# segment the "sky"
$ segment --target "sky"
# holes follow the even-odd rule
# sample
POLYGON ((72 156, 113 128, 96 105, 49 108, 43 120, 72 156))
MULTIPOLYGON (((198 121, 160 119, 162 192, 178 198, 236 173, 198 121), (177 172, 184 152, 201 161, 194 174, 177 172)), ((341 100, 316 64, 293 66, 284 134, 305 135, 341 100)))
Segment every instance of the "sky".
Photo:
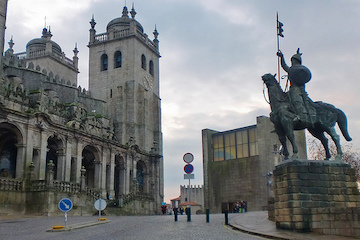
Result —
MULTIPOLYGON (((201 130, 207 128, 219 131, 224 131, 256 124, 256 116, 268 116, 271 110, 264 97, 261 76, 267 73, 277 73, 277 58, 276 13, 282 23, 285 37, 280 39, 280 48, 289 66, 291 56, 300 48, 303 64, 311 70, 313 79, 305 86, 309 96, 313 101, 323 101, 334 105, 344 111, 348 119, 349 133, 353 139, 352 146, 359 146, 360 134, 360 102, 359 98, 360 82, 360 1, 356 0, 213 0, 134 0, 137 21, 141 23, 145 31, 152 40, 155 27, 159 33, 160 49, 160 93, 162 108, 162 123, 163 141, 165 202, 180 195, 180 185, 187 185, 189 180, 184 180, 184 167, 183 154, 192 153, 195 178, 190 185, 203 185, 202 162, 202 147, 201 130)), ((6 43, 13 37, 15 52, 24 52, 28 41, 41 37, 43 26, 51 26, 52 40, 59 44, 68 58, 72 58, 75 42, 79 51, 79 85, 88 89, 88 50, 90 19, 94 13, 97 33, 105 33, 108 22, 121 16, 124 5, 131 9, 132 2, 123 0, 9 0, 7 18, 6 43)), ((341 136, 341 144, 346 143, 345 139, 341 136)), ((285 87, 284 79, 280 84, 285 87)))

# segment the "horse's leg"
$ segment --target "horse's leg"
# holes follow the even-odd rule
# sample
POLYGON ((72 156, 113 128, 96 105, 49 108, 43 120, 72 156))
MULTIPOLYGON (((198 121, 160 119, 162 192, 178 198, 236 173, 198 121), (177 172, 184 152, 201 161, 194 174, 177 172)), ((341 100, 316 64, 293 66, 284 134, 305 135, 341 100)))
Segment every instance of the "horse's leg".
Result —
POLYGON ((298 148, 295 140, 294 129, 293 121, 289 119, 284 119, 283 126, 285 130, 285 134, 286 136, 289 140, 291 144, 293 149, 293 153, 292 157, 293 159, 297 159, 298 157, 298 148))
POLYGON ((289 154, 286 141, 286 137, 284 132, 279 126, 278 128, 275 124, 275 132, 277 133, 278 137, 279 140, 283 147, 283 151, 284 159, 285 160, 289 159, 289 154))
POLYGON ((343 152, 342 151, 340 141, 340 137, 336 132, 334 128, 335 127, 329 127, 327 131, 326 132, 330 135, 336 146, 337 150, 337 154, 335 158, 335 161, 341 161, 342 159, 343 152))
POLYGON ((330 150, 328 144, 328 139, 325 137, 324 132, 316 128, 308 128, 308 131, 316 138, 320 140, 323 146, 325 151, 326 157, 324 160, 329 160, 331 156, 330 150))

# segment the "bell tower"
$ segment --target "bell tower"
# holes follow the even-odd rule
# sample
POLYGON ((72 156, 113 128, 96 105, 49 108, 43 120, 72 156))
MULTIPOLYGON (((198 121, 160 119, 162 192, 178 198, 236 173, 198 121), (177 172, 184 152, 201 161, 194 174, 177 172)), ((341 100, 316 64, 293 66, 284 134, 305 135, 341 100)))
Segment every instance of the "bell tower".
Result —
POLYGON ((2 0, 4 1, 0 1, 0 39, 0 50, 1 54, 0 63, 0 78, 2 75, 2 70, 3 72, 2 66, 2 62, 3 62, 2 58, 4 51, 5 36, 6 22, 7 6, 8 0, 2 0))
POLYGON ((147 153, 156 150, 162 155, 162 149, 158 149, 162 147, 161 118, 161 108, 159 90, 159 60, 160 56, 159 49, 158 33, 155 27, 153 34, 155 38, 151 41, 145 33, 142 26, 135 18, 136 13, 133 6, 130 13, 125 5, 122 12, 122 16, 114 19, 108 23, 105 33, 97 34, 95 27, 96 23, 93 15, 90 24, 91 26, 89 36, 89 87, 92 97, 102 100, 106 102, 108 116, 114 125, 114 131, 116 139, 122 144, 127 144, 131 138, 139 148, 147 153))

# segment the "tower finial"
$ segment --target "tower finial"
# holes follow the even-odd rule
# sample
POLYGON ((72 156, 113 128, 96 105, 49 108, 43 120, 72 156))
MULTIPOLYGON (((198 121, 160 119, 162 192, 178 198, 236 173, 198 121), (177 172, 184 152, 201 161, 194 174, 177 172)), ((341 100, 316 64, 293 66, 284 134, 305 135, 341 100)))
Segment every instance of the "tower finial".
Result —
POLYGON ((122 13, 122 17, 128 17, 128 10, 126 6, 124 6, 122 13))
POLYGON ((94 19, 94 14, 92 14, 92 18, 90 22, 89 22, 91 26, 91 27, 93 30, 96 24, 95 20, 94 19))
POLYGON ((132 3, 132 8, 130 13, 132 18, 134 19, 136 14, 137 14, 134 8, 134 3, 132 3))

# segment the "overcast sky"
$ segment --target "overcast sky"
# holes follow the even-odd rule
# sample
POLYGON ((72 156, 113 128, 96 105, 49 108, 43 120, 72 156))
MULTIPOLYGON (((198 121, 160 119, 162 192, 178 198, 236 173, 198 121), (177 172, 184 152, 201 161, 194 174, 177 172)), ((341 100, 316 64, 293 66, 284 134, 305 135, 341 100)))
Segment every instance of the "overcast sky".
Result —
MULTIPOLYGON (((164 159, 165 201, 179 196, 180 185, 188 184, 188 180, 183 180, 183 155, 189 151, 195 156, 194 165, 195 180, 190 181, 192 185, 203 185, 201 131, 206 128, 223 131, 255 124, 257 116, 263 115, 268 116, 270 111, 269 105, 264 100, 261 76, 266 73, 277 73, 276 40, 276 13, 279 12, 279 19, 284 25, 284 38, 280 39, 280 47, 289 65, 291 56, 300 48, 304 65, 312 71, 312 79, 306 87, 309 96, 315 101, 323 101, 332 104, 341 109, 347 114, 350 134, 354 139, 353 144, 358 146, 360 134, 360 101, 359 97, 360 83, 360 1, 356 0, 214 0, 135 0, 136 20, 140 22, 151 39, 155 24, 159 33, 160 49, 160 79, 161 87, 164 159)), ((45 25, 51 27, 52 39, 60 45, 67 57, 72 58, 72 51, 76 42, 79 50, 79 85, 88 89, 88 50, 90 19, 94 13, 97 33, 105 33, 108 22, 120 16, 126 0, 9 0, 7 20, 6 43, 13 36, 15 52, 23 52, 28 41, 41 36, 42 29, 45 25)), ((126 4, 130 10, 132 2, 128 0, 126 4)), ((346 141, 341 136, 341 143, 346 141)))

